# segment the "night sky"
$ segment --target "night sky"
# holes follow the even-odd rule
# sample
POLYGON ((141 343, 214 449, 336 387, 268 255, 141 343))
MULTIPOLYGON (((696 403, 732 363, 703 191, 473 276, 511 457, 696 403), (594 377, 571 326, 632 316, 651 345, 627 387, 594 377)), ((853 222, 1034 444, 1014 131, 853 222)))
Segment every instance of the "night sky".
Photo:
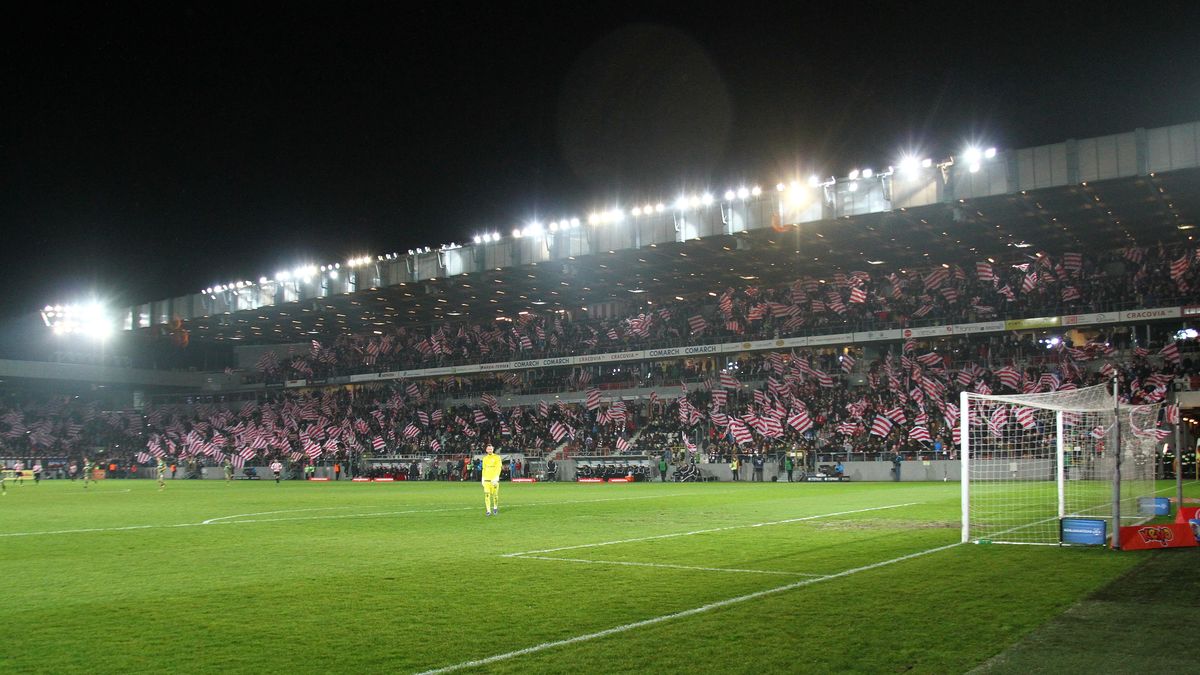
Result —
POLYGON ((97 295, 119 305, 188 293, 219 282, 261 276, 303 262, 343 261, 351 255, 469 240, 472 234, 623 202, 671 199, 682 189, 723 191, 728 186, 894 163, 903 149, 943 158, 971 140, 1008 149, 1200 119, 1200 6, 1195 3, 969 3, 880 7, 865 3, 723 3, 720 11, 681 5, 580 3, 528 4, 385 3, 98 3, 9 11, 0 30, 0 220, 3 224, 1 317, 28 314, 44 304, 97 295))

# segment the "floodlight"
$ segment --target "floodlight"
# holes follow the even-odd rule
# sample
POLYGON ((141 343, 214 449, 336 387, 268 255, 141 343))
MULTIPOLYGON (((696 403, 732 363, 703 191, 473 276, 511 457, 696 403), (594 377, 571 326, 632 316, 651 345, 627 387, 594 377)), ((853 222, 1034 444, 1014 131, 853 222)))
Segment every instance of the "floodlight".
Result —
POLYGON ((995 157, 997 151, 995 147, 989 147, 984 153, 984 157, 987 159, 991 159, 995 157))
POLYGON ((901 158, 899 165, 899 168, 902 174, 910 176, 917 174, 920 164, 916 157, 910 155, 906 155, 901 158))
POLYGON ((963 150, 962 159, 969 165, 974 165, 979 164, 983 157, 982 152, 977 147, 971 146, 963 150))
POLYGON ((520 238, 522 235, 521 229, 515 228, 512 230, 512 234, 513 238, 520 238))
POLYGON ((685 195, 680 195, 677 200, 674 207, 678 210, 687 210, 688 206, 688 197, 685 195))
POLYGON ((820 177, 814 174, 809 177, 809 185, 812 187, 816 187, 820 185, 821 181, 820 177))
POLYGON ((865 179, 869 179, 873 177, 873 170, 869 168, 862 170, 862 177, 865 179))
POLYGON ((933 163, 931 158, 924 158, 921 162, 921 168, 930 168, 933 163))
POLYGON ((473 238, 474 243, 477 244, 481 244, 482 242, 482 237, 479 235, 475 235, 473 238))
POLYGON ((332 270, 328 272, 330 279, 337 279, 338 277, 338 273, 336 270, 332 270))
POLYGON ((710 205, 714 199, 712 194, 707 192, 702 195, 701 200, 702 204, 706 205, 710 205))
POLYGON ((750 194, 749 188, 742 187, 737 190, 737 198, 744 200, 748 198, 750 194))
POLYGON ((777 192, 783 192, 786 188, 785 184, 781 182, 776 184, 776 188, 777 192))
POLYGON ((632 208, 631 213, 634 217, 641 217, 642 213, 641 207, 637 206, 632 208))
POLYGON ((754 186, 751 190, 751 196, 757 197, 761 195, 762 191, 761 186, 754 186))
POLYGON ((859 176, 859 169, 854 169, 849 172, 847 176, 849 180, 857 180, 859 176))
POLYGON ((736 193, 731 189, 725 192, 724 196, 726 201, 732 201, 736 197, 736 193))
POLYGON ((850 192, 856 192, 858 188, 858 186, 857 181, 851 181, 848 188, 850 192))

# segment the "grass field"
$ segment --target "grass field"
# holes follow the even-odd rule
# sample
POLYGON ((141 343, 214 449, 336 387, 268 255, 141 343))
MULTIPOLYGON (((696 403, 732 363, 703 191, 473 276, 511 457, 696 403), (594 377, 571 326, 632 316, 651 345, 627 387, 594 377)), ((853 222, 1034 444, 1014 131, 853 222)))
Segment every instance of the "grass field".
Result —
MULTIPOLYGON (((959 545, 959 492, 955 483, 847 484, 503 484, 501 514, 484 518, 481 491, 476 484, 388 484, 173 481, 163 493, 147 480, 103 482, 89 489, 64 480, 14 486, 0 500, 0 574, 6 590, 0 609, 0 634, 7 636, 0 661, 8 672, 201 672, 205 671, 414 672, 453 667, 464 672, 966 672, 985 664, 991 672, 1028 672, 1039 656, 1029 641, 1061 634, 1066 611, 1113 592, 1112 582, 1159 556, 1195 576, 1200 548, 1149 554, 1049 547, 959 545)), ((1161 639, 1164 627, 1103 605, 1124 618, 1106 623, 1132 645, 1161 639)), ((1176 612, 1196 625, 1197 603, 1176 612)), ((1103 628, 1091 627, 1089 637, 1104 640, 1103 628)))

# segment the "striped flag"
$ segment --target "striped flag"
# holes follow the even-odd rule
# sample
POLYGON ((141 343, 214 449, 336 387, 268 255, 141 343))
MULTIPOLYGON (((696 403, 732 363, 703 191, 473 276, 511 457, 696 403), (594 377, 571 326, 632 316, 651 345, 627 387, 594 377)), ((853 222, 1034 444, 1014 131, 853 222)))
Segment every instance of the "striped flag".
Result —
POLYGON ((1036 425, 1035 418, 1033 409, 1026 407, 1021 407, 1016 409, 1015 417, 1019 425, 1026 430, 1032 430, 1036 425))
POLYGON ((585 406, 587 410, 592 411, 598 409, 601 405, 599 389, 595 388, 587 389, 586 396, 585 406))
POLYGON ((1181 364, 1181 359, 1178 344, 1174 342, 1172 342, 1163 347, 1158 353, 1167 360, 1177 365, 1181 364))
POLYGON ((720 385, 725 388, 734 389, 740 388, 740 383, 731 373, 721 372, 719 377, 720 385))
POLYGON ((841 363, 841 370, 845 373, 850 373, 852 370, 856 362, 854 358, 848 354, 840 357, 841 363))
POLYGON ((893 421, 884 415, 876 415, 869 434, 881 437, 885 437, 891 432, 893 425, 893 421))
POLYGON ((929 442, 933 441, 931 435, 927 428, 922 426, 916 426, 910 431, 909 436, 911 440, 929 442))
POLYGON ((976 269, 978 281, 991 282, 995 280, 994 272, 991 264, 987 262, 976 262, 976 269))
POLYGON ((798 432, 803 433, 812 429, 813 423, 807 409, 800 409, 789 416, 787 422, 792 427, 798 432))
POLYGON ((420 434, 420 429, 414 424, 410 423, 403 429, 403 437, 407 440, 411 440, 416 437, 420 434))
POLYGON ((741 420, 732 420, 729 427, 731 433, 736 443, 741 444, 750 443, 753 439, 753 435, 749 428, 741 420))
POLYGON ((704 332, 707 328, 707 322, 701 315, 694 315, 688 319, 689 328, 693 334, 698 334, 704 332))

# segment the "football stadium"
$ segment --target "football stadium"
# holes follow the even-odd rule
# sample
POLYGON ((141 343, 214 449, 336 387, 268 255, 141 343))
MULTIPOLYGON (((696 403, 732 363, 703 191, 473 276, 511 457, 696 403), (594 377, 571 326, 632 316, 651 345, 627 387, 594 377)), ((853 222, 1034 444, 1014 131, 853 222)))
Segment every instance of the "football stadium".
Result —
POLYGON ((1196 617, 1196 409, 1200 407, 1197 331, 1200 248, 1192 229, 1200 209, 1200 122, 1018 149, 969 147, 950 157, 909 157, 842 176, 791 176, 558 217, 417 249, 314 260, 126 308, 79 301, 42 307, 43 328, 58 344, 53 361, 3 361, 1 569, 9 583, 0 622, 13 636, 3 658, 13 671, 118 672, 169 669, 440 672, 647 671, 923 671, 1101 670, 1131 657, 1154 671, 1194 669, 1170 627, 1196 617))

